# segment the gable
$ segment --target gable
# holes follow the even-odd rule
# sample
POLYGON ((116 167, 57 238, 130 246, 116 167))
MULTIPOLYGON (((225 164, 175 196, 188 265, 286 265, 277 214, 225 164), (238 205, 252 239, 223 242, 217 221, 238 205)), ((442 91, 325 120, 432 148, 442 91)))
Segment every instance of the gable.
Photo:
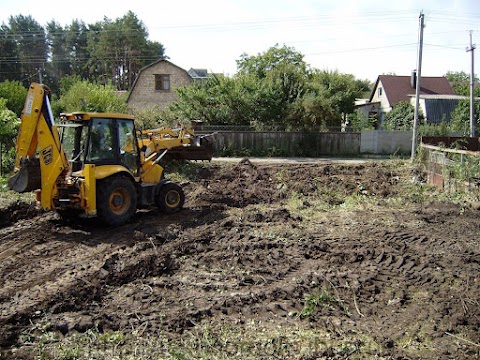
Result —
POLYGON ((161 59, 157 61, 142 68, 139 72, 130 90, 127 100, 127 103, 130 99, 132 93, 134 93, 140 79, 143 77, 154 74, 171 74, 173 73, 183 75, 189 78, 188 72, 185 70, 167 60, 161 59))
POLYGON ((191 68, 188 72, 188 73, 192 78, 194 80, 199 80, 208 79, 209 77, 207 69, 197 69, 191 68))
POLYGON ((191 85, 192 79, 186 70, 183 69, 167 60, 159 60, 141 69, 129 93, 127 100, 129 108, 146 108, 154 106, 164 107, 176 99, 175 89, 181 87, 191 85), (157 85, 161 82, 166 83, 166 87, 157 85))

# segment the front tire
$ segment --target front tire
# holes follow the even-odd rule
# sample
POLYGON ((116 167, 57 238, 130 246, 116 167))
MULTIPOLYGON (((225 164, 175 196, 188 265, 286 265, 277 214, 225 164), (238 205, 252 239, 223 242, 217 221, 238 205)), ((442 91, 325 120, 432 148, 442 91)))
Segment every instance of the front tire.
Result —
POLYGON ((135 188, 133 182, 129 179, 123 176, 114 176, 100 181, 97 185, 97 210, 99 218, 107 224, 109 225, 116 226, 121 225, 129 221, 135 213, 137 205, 137 197, 135 188))
POLYGON ((160 210, 166 213, 173 213, 177 212, 181 210, 184 204, 185 200, 185 196, 182 188, 178 185, 172 182, 168 182, 161 187, 155 199, 155 203, 160 210))

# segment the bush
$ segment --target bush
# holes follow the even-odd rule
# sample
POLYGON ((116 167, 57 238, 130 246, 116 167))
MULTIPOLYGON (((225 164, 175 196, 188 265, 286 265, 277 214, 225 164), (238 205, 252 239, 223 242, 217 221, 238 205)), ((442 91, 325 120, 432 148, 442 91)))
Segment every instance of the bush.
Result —
POLYGON ((114 86, 106 86, 96 85, 87 81, 77 81, 74 83, 69 85, 68 90, 51 106, 57 116, 60 112, 75 112, 79 111, 92 112, 106 112, 127 113, 126 95, 117 95, 114 86))
POLYGON ((15 142, 20 124, 20 121, 15 113, 7 108, 6 104, 7 100, 0 98, 0 147, 2 160, 1 169, 3 174, 4 169, 6 172, 12 171, 15 157, 15 149, 14 151, 15 142))

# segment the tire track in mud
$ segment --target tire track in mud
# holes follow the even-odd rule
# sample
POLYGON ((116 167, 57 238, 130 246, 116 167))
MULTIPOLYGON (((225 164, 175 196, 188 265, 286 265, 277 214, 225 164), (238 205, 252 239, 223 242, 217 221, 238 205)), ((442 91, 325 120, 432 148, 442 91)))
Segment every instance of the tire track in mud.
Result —
MULTIPOLYGON (((173 266, 169 257, 157 252, 154 244, 139 241, 128 247, 118 239, 118 228, 94 233, 87 231, 81 231, 66 227, 57 228, 50 220, 41 219, 37 224, 35 232, 29 233, 28 237, 13 245, 11 240, 0 242, 0 251, 3 255, 0 265, 0 271, 3 275, 0 293, 0 346, 14 344, 16 338, 25 326, 30 325, 30 320, 47 310, 57 312, 80 310, 93 300, 100 301, 109 286, 113 286, 166 271, 173 266), (72 233, 76 233, 76 242, 68 239, 72 233), (108 240, 112 236, 116 236, 117 244, 108 240)), ((17 229, 9 229, 4 232, 15 233, 17 229)), ((24 233, 22 225, 16 235, 24 233)), ((133 232, 125 238, 133 238, 133 232)))
MULTIPOLYGON (((208 294, 213 293, 210 303, 194 307, 198 310, 182 311, 196 321, 204 317, 212 317, 226 315, 252 316, 259 313, 269 313, 273 316, 287 317, 294 313, 299 313, 305 305, 305 298, 313 292, 326 288, 349 301, 352 309, 356 306, 352 302, 353 296, 375 302, 392 282, 399 281, 403 278, 419 281, 417 274, 431 266, 414 253, 414 248, 428 242, 428 237, 422 234, 406 232, 377 234, 372 238, 379 243, 379 249, 363 251, 361 239, 352 239, 324 237, 316 236, 299 242, 291 243, 266 239, 248 234, 252 230, 245 226, 243 232, 217 238, 211 242, 209 248, 202 248, 194 266, 202 269, 194 279, 179 279, 174 288, 202 289, 208 294)), ((430 275, 420 275, 426 284, 432 280, 430 275)))
POLYGON ((186 188, 200 191, 193 194, 183 212, 170 217, 139 213, 130 224, 120 228, 104 229, 95 224, 76 226, 64 226, 44 215, 31 222, 34 235, 22 227, 28 220, 0 230, 0 250, 16 258, 0 264, 1 281, 6 295, 0 299, 0 345, 15 345, 17 335, 26 329, 33 332, 37 325, 48 323, 47 331, 61 331, 68 340, 69 332, 83 332, 95 326, 101 331, 116 330, 148 336, 162 335, 169 339, 200 334, 206 328, 213 331, 227 325, 249 331, 254 322, 260 331, 271 329, 320 329, 343 344, 346 338, 354 339, 361 350, 363 339, 371 340, 380 350, 374 354, 386 358, 410 358, 409 350, 416 346, 431 349, 438 344, 440 349, 427 359, 442 358, 442 351, 450 351, 452 340, 444 333, 460 334, 474 342, 478 333, 478 275, 480 271, 476 236, 480 223, 478 215, 467 211, 459 216, 459 206, 410 206, 406 209, 390 208, 383 196, 397 194, 398 172, 380 167, 340 167, 330 166, 260 167, 245 163, 232 169, 213 167, 206 180, 192 181, 186 188), (383 205, 329 211, 302 218, 291 213, 309 214, 309 201, 325 195, 326 203, 336 206, 343 196, 331 203, 329 193, 358 194, 359 184, 368 201, 377 193, 383 205), (323 291, 332 298, 326 305, 317 304, 308 316, 301 315, 308 304, 308 298, 323 291), (306 197, 301 212, 285 201, 291 190, 306 197), (26 300, 23 312, 18 312, 15 302, 19 299, 26 300), (20 286, 17 299, 11 288, 16 280, 20 286), (32 288, 27 286, 32 273, 32 288))

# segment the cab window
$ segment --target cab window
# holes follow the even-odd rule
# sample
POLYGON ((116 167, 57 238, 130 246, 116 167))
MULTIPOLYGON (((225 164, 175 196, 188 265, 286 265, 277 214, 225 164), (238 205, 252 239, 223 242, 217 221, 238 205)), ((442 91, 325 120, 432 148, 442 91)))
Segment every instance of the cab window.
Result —
POLYGON ((98 161, 115 159, 116 155, 114 144, 114 125, 112 119, 93 119, 90 130, 90 138, 89 149, 88 153, 87 160, 94 161, 98 161))
POLYGON ((138 145, 136 141, 134 125, 133 121, 129 120, 118 120, 118 130, 119 140, 120 156, 121 164, 128 168, 130 171, 135 172, 139 167, 139 156, 138 145))

